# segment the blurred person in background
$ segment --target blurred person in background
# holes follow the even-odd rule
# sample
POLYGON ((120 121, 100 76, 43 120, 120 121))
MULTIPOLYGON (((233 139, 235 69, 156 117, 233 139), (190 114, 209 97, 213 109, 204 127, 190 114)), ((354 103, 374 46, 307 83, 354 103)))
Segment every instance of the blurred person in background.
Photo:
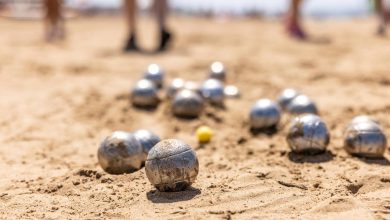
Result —
POLYGON ((63 40, 65 37, 65 29, 64 20, 62 12, 62 4, 63 4, 62 0, 44 0, 44 5, 46 10, 45 21, 45 37, 46 41, 50 42, 59 40, 63 40))
POLYGON ((378 16, 380 21, 377 32, 378 35, 382 36, 386 34, 386 27, 387 25, 390 21, 390 12, 388 8, 387 8, 384 0, 374 0, 376 12, 378 16))
MULTIPOLYGON (((140 50, 137 44, 137 27, 136 23, 137 5, 137 0, 124 0, 124 6, 126 17, 128 28, 128 38, 126 43, 123 49, 126 52, 138 51, 140 50)), ((168 30, 166 24, 167 15, 168 11, 168 4, 167 0, 154 0, 154 4, 153 9, 155 13, 157 20, 159 28, 159 43, 157 51, 162 51, 166 50, 171 38, 171 34, 168 30)))
MULTIPOLYGON (((305 40, 308 36, 302 27, 301 16, 301 9, 303 0, 291 0, 288 12, 286 18, 286 22, 285 27, 287 32, 290 37, 301 40, 305 40)), ((379 16, 380 22, 377 32, 378 35, 386 35, 386 26, 390 21, 390 12, 385 3, 386 0, 374 0, 375 7, 377 15, 379 16)))
POLYGON ((291 0, 290 3, 285 22, 285 27, 287 32, 290 37, 297 39, 303 40, 307 38, 307 36, 304 30, 303 30, 300 17, 301 17, 301 6, 303 1, 301 0, 291 0))

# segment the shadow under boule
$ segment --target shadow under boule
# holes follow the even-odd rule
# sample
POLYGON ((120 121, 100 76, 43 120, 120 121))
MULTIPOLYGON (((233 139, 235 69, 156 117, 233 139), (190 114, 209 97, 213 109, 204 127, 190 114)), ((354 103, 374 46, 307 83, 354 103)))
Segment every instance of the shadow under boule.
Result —
POLYGON ((288 155, 289 160, 296 163, 320 163, 327 162, 331 161, 334 157, 333 153, 330 151, 328 150, 322 153, 318 153, 314 154, 309 152, 303 153, 298 153, 300 154, 293 152, 289 152, 288 155))
POLYGON ((370 158, 366 157, 358 156, 354 156, 361 161, 366 163, 369 164, 373 164, 385 166, 390 166, 390 161, 385 157, 370 158))
POLYGON ((250 134, 251 132, 252 136, 256 136, 261 134, 265 134, 269 136, 271 136, 275 135, 278 131, 278 130, 277 126, 271 126, 271 127, 259 129, 256 129, 250 128, 250 134))
POLYGON ((183 201, 187 201, 192 199, 196 196, 200 194, 201 194, 201 190, 198 189, 193 187, 188 187, 185 191, 173 192, 161 192, 157 190, 152 190, 146 193, 147 197, 147 199, 154 203, 173 203, 183 201))
POLYGON ((143 106, 132 104, 132 108, 133 107, 137 110, 139 111, 152 112, 156 111, 159 105, 158 104, 154 106, 143 106))

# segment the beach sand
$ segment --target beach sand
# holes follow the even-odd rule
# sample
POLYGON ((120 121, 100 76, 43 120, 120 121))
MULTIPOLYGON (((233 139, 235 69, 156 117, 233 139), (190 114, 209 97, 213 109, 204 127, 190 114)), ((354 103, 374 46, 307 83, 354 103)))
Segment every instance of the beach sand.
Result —
MULTIPOLYGON (((390 219, 390 157, 387 149, 385 159, 369 160, 352 157, 343 150, 343 129, 353 116, 368 114, 379 120, 388 135, 390 130, 390 38, 379 38, 374 35, 376 20, 365 18, 349 20, 310 21, 305 25, 315 37, 307 43, 287 39, 278 21, 256 20, 213 20, 173 17, 171 21, 176 40, 170 52, 159 54, 122 54, 120 50, 125 34, 123 20, 119 18, 86 18, 74 19, 68 22, 68 40, 64 43, 49 45, 42 42, 42 25, 37 21, 24 21, 0 20, 0 116, 0 219, 91 219, 114 218, 139 219, 384 219, 390 219), (115 130, 133 131, 140 128, 149 129, 164 138, 179 138, 190 144, 196 150, 200 163, 200 170, 197 180, 188 191, 173 193, 158 193, 148 181, 144 169, 125 175, 109 175, 100 168, 97 161, 97 149, 101 140, 115 130), (228 82, 241 88, 242 98, 237 100, 227 100, 225 110, 208 106, 199 120, 180 120, 171 115, 168 101, 164 99, 155 111, 143 111, 129 106, 128 92, 149 63, 156 62, 165 68, 168 81, 177 76, 192 80, 202 80, 206 78, 209 64, 215 60, 223 60, 229 71, 228 82), (283 88, 297 88, 315 100, 331 134, 331 142, 326 153, 318 156, 301 156, 290 153, 285 138, 290 118, 285 114, 276 134, 252 134, 248 127, 249 109, 256 100, 262 98, 276 98, 283 88), (199 125, 209 125, 216 134, 210 144, 198 145, 194 133, 199 125)), ((143 46, 151 48, 155 31, 151 21, 146 20, 140 28, 143 46)))

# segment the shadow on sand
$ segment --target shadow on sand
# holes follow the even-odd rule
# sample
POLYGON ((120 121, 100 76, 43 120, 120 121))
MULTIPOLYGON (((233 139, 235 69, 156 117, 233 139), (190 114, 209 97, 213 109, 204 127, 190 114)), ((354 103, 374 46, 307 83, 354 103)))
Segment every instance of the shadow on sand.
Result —
POLYGON ((390 161, 386 158, 385 157, 379 158, 371 158, 361 157, 357 157, 359 160, 368 164, 373 164, 385 166, 390 166, 390 161))
POLYGON ((161 192, 157 190, 152 190, 148 192, 147 193, 147 199, 154 203, 173 203, 177 202, 190 200, 194 198, 196 196, 201 194, 201 190, 198 189, 193 187, 188 187, 185 191, 175 192, 161 192))
POLYGON ((271 136, 275 135, 278 131, 278 130, 277 126, 272 126, 272 127, 261 129, 255 129, 251 128, 250 131, 250 132, 254 137, 257 136, 261 134, 265 134, 266 135, 271 136))
POLYGON ((334 156, 331 151, 325 151, 324 153, 316 154, 298 154, 293 152, 289 152, 288 154, 288 158, 292 161, 296 163, 320 163, 327 162, 332 160, 334 156))

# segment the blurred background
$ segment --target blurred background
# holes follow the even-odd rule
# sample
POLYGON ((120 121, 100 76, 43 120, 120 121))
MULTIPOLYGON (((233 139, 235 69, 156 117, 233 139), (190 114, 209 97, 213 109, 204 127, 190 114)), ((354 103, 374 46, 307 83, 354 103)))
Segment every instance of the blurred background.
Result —
MULTIPOLYGON (((170 6, 173 12, 180 14, 212 16, 261 16, 274 17, 285 13, 289 3, 288 0, 215 0, 211 1, 207 0, 169 0, 170 6)), ((339 17, 362 16, 370 14, 373 7, 373 1, 367 0, 312 0, 305 1, 302 14, 320 18, 329 17, 339 17)), ((66 7, 70 10, 76 10, 83 13, 91 15, 101 13, 109 13, 116 14, 121 10, 122 0, 65 0, 66 7)), ((7 9, 7 13, 3 12, 1 15, 20 18, 27 17, 37 17, 41 16, 41 0, 0 0, 0 4, 7 9)), ((145 10, 149 8, 153 1, 149 0, 139 0, 138 2, 140 7, 145 10)))

